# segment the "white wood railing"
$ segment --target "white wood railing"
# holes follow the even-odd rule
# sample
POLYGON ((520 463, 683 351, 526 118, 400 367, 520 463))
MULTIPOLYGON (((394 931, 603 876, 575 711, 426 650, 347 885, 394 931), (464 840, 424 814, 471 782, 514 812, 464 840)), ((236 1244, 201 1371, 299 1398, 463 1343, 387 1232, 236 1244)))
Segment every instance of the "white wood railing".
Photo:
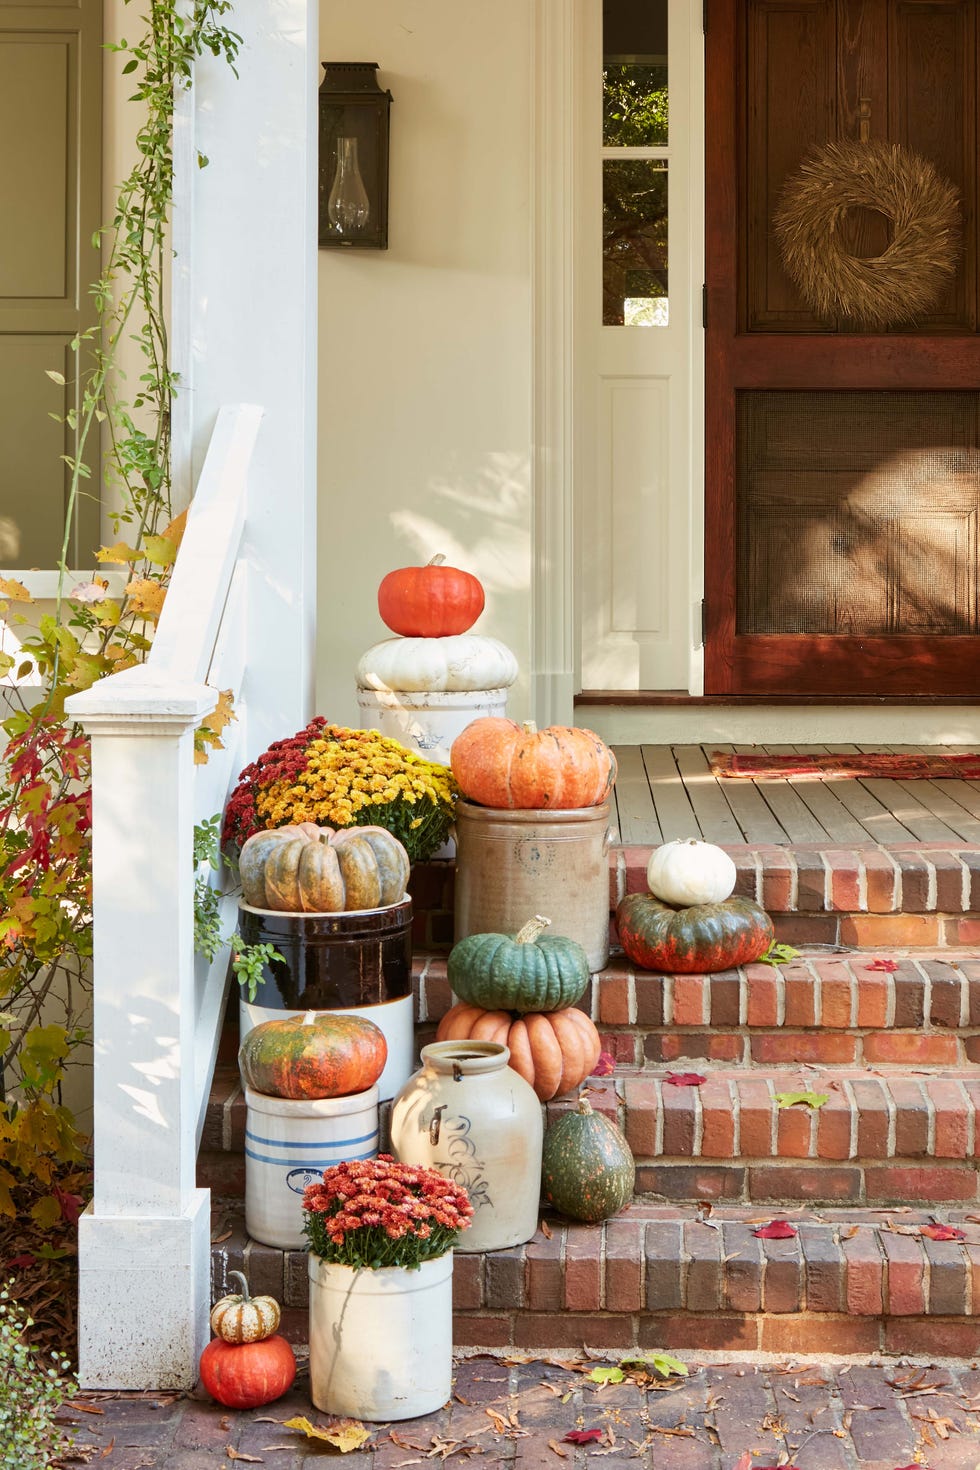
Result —
MULTIPOLYGON (((145 663, 101 681, 65 704, 92 739, 94 968, 94 1199, 80 1224, 80 1379, 87 1387, 182 1387, 193 1383, 207 1330, 210 1193, 195 1186, 197 1142, 211 1078, 227 985, 227 948, 209 965, 193 953, 193 825, 221 812, 247 748, 246 665, 248 620, 260 612, 248 600, 267 595, 262 577, 251 577, 242 551, 248 471, 263 411, 251 406, 223 408, 217 418, 151 652, 145 663), (236 719, 223 733, 225 746, 201 766, 194 763, 194 731, 216 705, 221 690, 232 690, 236 719), (150 1317, 131 1311, 136 1300, 153 1302, 150 1317)), ((224 934, 234 928, 234 899, 222 899, 224 934)))

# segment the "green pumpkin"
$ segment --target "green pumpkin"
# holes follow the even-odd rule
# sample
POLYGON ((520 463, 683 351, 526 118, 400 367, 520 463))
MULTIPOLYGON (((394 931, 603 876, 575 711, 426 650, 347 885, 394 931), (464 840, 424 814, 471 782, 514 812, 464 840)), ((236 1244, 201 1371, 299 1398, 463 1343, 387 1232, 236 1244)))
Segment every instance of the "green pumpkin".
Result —
POLYGON ((522 1013, 548 1013, 574 1005, 584 993, 590 981, 588 959, 582 946, 575 940, 559 935, 539 937, 551 920, 538 915, 523 926, 515 937, 494 933, 472 934, 455 945, 448 959, 448 977, 451 988, 460 999, 489 1011, 504 1010, 522 1013))
POLYGON ((545 1196, 559 1212, 574 1219, 594 1223, 615 1215, 632 1200, 635 1180, 635 1163, 625 1136, 614 1122, 593 1110, 585 1098, 580 1098, 576 1111, 563 1114, 548 1128, 544 1139, 542 1177, 545 1196))
POLYGON ((764 955, 775 935, 772 921, 759 905, 748 898, 734 897, 723 902, 679 908, 666 903, 651 894, 632 893, 619 903, 615 920, 625 954, 638 968, 666 973, 713 973, 753 962, 764 955))

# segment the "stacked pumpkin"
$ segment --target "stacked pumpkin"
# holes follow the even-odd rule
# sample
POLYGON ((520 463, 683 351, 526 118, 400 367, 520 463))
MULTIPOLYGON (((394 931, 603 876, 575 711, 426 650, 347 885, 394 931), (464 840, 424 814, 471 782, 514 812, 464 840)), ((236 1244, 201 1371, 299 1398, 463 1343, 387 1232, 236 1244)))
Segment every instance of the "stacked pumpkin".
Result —
POLYGON ((281 1318, 279 1304, 270 1296, 250 1297, 247 1280, 240 1272, 231 1271, 228 1276, 241 1282, 241 1292, 222 1297, 211 1310, 210 1324, 215 1336, 205 1348, 200 1359, 200 1373, 203 1386, 216 1401, 229 1408, 246 1409, 270 1403, 286 1393, 295 1379, 297 1367, 292 1349, 283 1337, 277 1334, 281 1318))
POLYGON ((514 937, 498 933, 474 934, 456 943, 448 959, 448 980, 459 1000, 442 1019, 437 1030, 437 1041, 478 1040, 502 1043, 510 1050, 509 1065, 530 1084, 542 1102, 568 1092, 592 1072, 601 1051, 600 1038, 592 1021, 576 1004, 590 984, 590 970, 584 950, 574 939, 543 934, 551 920, 539 915, 527 922, 514 937))
POLYGON ((639 968, 667 973, 712 973, 749 963, 763 956, 775 937, 772 922, 763 909, 751 899, 732 896, 736 881, 736 866, 721 847, 695 839, 679 839, 660 846, 650 857, 647 874, 649 892, 628 894, 619 904, 616 917, 620 940, 627 955, 639 968))
POLYGON ((504 711, 507 691, 518 675, 515 655, 498 640, 469 632, 485 607, 484 590, 476 576, 445 564, 445 556, 437 555, 426 566, 401 568, 386 574, 378 590, 378 609, 383 622, 398 636, 375 644, 362 656, 356 672, 363 727, 373 727, 446 766, 453 737, 473 718, 473 711, 504 711))

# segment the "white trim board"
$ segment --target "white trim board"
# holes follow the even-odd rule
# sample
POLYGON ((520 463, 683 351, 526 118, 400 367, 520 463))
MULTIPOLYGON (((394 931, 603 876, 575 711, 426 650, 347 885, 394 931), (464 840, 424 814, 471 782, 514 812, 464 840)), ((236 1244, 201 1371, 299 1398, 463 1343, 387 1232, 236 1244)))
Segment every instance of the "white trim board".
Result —
POLYGON ((847 743, 980 745, 980 705, 863 707, 859 706, 650 706, 582 705, 577 708, 575 724, 593 730, 610 744, 800 744, 847 743))

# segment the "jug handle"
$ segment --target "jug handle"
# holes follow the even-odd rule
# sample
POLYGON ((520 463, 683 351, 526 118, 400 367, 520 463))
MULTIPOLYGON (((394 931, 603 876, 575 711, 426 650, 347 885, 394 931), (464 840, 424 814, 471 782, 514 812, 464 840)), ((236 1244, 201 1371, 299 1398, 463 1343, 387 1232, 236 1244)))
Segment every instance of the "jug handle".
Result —
POLYGON ((607 853, 619 835, 617 830, 610 825, 605 832, 603 840, 603 852, 607 853))

